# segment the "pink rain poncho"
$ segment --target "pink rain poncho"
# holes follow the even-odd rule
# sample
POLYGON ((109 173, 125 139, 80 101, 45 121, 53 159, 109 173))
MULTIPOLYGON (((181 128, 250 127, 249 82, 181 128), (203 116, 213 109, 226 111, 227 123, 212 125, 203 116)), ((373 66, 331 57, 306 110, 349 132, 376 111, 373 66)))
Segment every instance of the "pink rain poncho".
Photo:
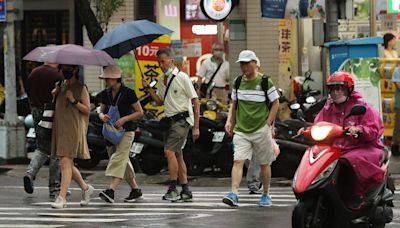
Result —
POLYGON ((366 114, 359 116, 353 116, 345 120, 345 127, 356 126, 362 129, 362 134, 359 138, 349 137, 351 136, 339 138, 334 140, 334 146, 342 149, 343 154, 342 158, 346 159, 351 165, 354 171, 356 179, 356 182, 354 186, 354 194, 360 196, 364 195, 372 187, 384 179, 384 172, 380 167, 380 161, 383 155, 383 151, 384 147, 381 141, 381 137, 384 131, 383 123, 378 112, 362 99, 361 93, 353 92, 348 101, 337 105, 330 100, 328 100, 327 105, 323 108, 315 119, 315 122, 326 121, 342 126, 344 117, 348 114, 354 105, 359 104, 365 105, 367 108, 366 114))

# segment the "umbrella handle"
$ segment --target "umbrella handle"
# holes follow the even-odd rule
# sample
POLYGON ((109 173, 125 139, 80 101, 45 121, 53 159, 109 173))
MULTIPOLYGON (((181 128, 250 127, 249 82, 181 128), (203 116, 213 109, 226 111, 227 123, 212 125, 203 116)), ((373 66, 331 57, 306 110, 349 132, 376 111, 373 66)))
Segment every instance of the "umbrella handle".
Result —
POLYGON ((143 73, 139 63, 139 60, 137 58, 137 52, 135 47, 134 51, 134 55, 138 65, 140 73, 142 79, 145 79, 143 77, 143 73))

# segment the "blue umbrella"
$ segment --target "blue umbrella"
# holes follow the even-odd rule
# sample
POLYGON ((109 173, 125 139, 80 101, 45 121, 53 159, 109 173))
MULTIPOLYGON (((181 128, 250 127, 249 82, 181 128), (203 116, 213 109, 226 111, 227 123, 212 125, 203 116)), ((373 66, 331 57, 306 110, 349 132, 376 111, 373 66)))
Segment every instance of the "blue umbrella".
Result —
POLYGON ((111 57, 115 58, 119 58, 124 55, 140 46, 151 43, 154 40, 163 35, 171 35, 172 31, 165 27, 147 20, 140 20, 134 21, 124 22, 116 27, 111 31, 107 33, 98 41, 94 47, 95 49, 102 50, 106 51, 111 57))

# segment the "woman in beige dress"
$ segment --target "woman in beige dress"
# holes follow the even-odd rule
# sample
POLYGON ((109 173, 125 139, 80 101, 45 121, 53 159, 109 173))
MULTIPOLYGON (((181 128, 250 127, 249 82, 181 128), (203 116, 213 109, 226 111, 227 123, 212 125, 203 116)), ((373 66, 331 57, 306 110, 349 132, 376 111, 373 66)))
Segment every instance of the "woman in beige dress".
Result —
POLYGON ((53 123, 52 142, 52 150, 56 155, 60 157, 61 176, 61 189, 59 195, 51 207, 57 209, 66 207, 66 194, 72 178, 77 182, 82 190, 82 195, 81 206, 85 206, 89 203, 91 194, 93 193, 94 188, 86 183, 83 179, 79 170, 74 165, 73 158, 89 159, 90 156, 86 139, 90 107, 89 93, 86 86, 81 83, 77 77, 79 70, 78 66, 72 65, 62 65, 61 69, 66 80, 56 87, 53 93, 56 97, 56 105, 53 123))

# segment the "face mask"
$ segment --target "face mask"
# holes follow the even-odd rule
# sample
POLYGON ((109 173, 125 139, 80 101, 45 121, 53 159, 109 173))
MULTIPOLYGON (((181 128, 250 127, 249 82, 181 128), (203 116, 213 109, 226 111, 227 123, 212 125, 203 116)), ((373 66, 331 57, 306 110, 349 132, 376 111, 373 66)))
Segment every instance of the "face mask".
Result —
POLYGON ((214 51, 213 54, 215 57, 222 58, 223 54, 223 52, 221 51, 214 51))
POLYGON ((165 75, 169 76, 169 74, 170 76, 173 71, 173 68, 169 68, 165 73, 165 75))
POLYGON ((333 90, 335 91, 331 91, 331 96, 333 100, 336 104, 339 104, 345 102, 347 99, 347 95, 346 97, 344 91, 338 90, 333 90))
POLYGON ((63 74, 65 79, 69 80, 70 79, 73 77, 73 71, 71 70, 62 70, 63 74))
POLYGON ((347 96, 343 96, 339 97, 333 100, 336 104, 339 104, 345 102, 347 100, 347 96))

